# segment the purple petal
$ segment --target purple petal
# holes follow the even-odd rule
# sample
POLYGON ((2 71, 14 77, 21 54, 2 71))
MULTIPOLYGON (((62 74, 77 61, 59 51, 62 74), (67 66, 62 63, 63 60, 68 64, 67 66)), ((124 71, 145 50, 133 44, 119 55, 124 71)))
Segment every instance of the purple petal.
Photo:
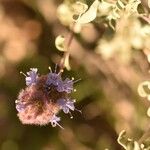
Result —
POLYGON ((61 120, 59 116, 58 118, 56 115, 53 115, 50 121, 52 126, 52 127, 56 127, 57 125, 63 129, 63 128, 58 122, 61 120))
POLYGON ((57 87, 57 91, 60 92, 64 92, 64 90, 63 81, 61 79, 58 83, 57 87))
POLYGON ((53 127, 54 127, 58 124, 56 123, 60 121, 60 117, 58 117, 55 115, 53 115, 50 121, 53 127))
POLYGON ((69 114, 69 108, 65 106, 65 107, 62 108, 63 112, 67 114, 68 112, 69 114))
POLYGON ((57 86, 61 79, 61 78, 58 74, 54 73, 49 73, 48 76, 46 83, 47 85, 51 85, 52 84, 56 86, 57 86))
POLYGON ((66 78, 63 83, 64 85, 63 84, 65 92, 70 93, 72 92, 73 88, 73 81, 67 78, 66 78))
POLYGON ((24 110, 25 106, 24 104, 18 103, 17 102, 16 107, 17 111, 20 112, 24 110))
POLYGON ((64 81, 60 81, 58 84, 57 89, 59 92, 64 92, 71 93, 73 89, 73 81, 68 78, 67 77, 64 81))
POLYGON ((73 111, 75 110, 74 101, 67 101, 66 106, 73 111))
POLYGON ((59 99, 58 98, 57 103, 59 106, 64 106, 66 104, 66 100, 64 99, 59 99))
POLYGON ((27 75, 26 77, 25 81, 26 79, 26 85, 28 86, 34 84, 32 83, 36 83, 38 77, 37 72, 37 68, 31 68, 30 70, 32 71, 27 72, 28 77, 27 75))
POLYGON ((64 113, 69 113, 69 109, 73 111, 75 110, 75 109, 74 105, 75 101, 71 101, 63 99, 59 99, 58 101, 57 99, 57 103, 60 107, 60 109, 62 109, 64 113))

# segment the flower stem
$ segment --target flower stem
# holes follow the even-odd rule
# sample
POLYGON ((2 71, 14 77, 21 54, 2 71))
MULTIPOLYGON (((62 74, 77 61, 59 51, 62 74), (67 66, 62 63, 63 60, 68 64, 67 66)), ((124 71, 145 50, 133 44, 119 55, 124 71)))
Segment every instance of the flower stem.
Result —
POLYGON ((67 38, 66 36, 65 42, 66 40, 65 45, 65 52, 59 64, 60 70, 61 73, 65 67, 65 61, 68 56, 69 58, 70 53, 69 49, 72 41, 73 40, 73 36, 74 34, 73 29, 75 25, 73 22, 72 29, 70 31, 69 35, 68 36, 67 38))

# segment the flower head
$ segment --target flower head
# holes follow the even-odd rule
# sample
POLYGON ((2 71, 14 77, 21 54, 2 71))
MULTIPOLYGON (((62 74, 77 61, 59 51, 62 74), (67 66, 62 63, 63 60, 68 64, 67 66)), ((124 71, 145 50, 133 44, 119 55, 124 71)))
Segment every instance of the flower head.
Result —
POLYGON ((45 125, 49 123, 54 127, 57 125, 62 128, 62 126, 58 123, 61 119, 57 115, 62 109, 64 113, 70 113, 70 110, 74 111, 75 110, 75 106, 74 105, 75 101, 71 101, 69 97, 71 97, 69 95, 73 90, 73 84, 74 82, 68 78, 67 77, 64 81, 62 78, 60 73, 53 73, 51 72, 46 75, 44 75, 38 76, 37 72, 37 68, 31 68, 30 70, 25 77, 27 87, 19 93, 18 97, 16 101, 16 108, 18 112, 18 116, 22 123, 25 124, 45 125))

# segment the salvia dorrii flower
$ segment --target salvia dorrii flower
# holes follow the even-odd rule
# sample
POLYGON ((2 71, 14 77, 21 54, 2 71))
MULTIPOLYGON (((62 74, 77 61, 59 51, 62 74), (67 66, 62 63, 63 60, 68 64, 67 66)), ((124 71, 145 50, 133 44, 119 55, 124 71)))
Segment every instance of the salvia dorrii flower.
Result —
POLYGON ((58 73, 50 71, 47 75, 43 75, 39 76, 38 72, 37 74, 38 69, 36 68, 31 68, 30 71, 26 74, 22 73, 25 75, 26 86, 28 86, 23 90, 21 90, 16 101, 16 108, 18 112, 18 116, 20 120, 23 124, 45 125, 49 123, 54 127, 58 125, 58 126, 62 128, 62 126, 58 123, 61 119, 57 115, 61 110, 65 113, 68 114, 68 113, 72 116, 70 111, 74 111, 75 109, 75 105, 74 107, 75 100, 72 100, 69 95, 72 91, 74 91, 73 85, 76 81, 72 79, 66 78, 64 81, 61 76, 61 72, 58 73))

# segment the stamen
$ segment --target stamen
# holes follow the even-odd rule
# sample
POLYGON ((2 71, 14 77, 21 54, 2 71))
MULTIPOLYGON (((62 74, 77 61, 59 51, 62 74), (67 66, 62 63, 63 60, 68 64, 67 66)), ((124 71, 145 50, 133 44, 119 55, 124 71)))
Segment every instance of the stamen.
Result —
POLYGON ((20 74, 23 74, 26 78, 27 76, 27 75, 21 71, 20 70, 20 74))
POLYGON ((61 129, 64 129, 60 124, 56 123, 61 129))
POLYGON ((65 70, 61 69, 58 74, 59 75, 63 73, 64 71, 65 70))
POLYGON ((73 116, 71 112, 69 111, 70 118, 73 119, 73 116))
POLYGON ((78 90, 75 89, 72 91, 76 92, 78 90))
POLYGON ((55 67, 54 73, 56 73, 57 72, 58 64, 56 64, 55 67))
POLYGON ((75 110, 82 114, 82 111, 78 109, 75 108, 75 110))
POLYGON ((16 105, 19 101, 17 100, 15 100, 16 105))
POLYGON ((52 73, 52 70, 50 66, 47 68, 51 71, 49 72, 52 73))
POLYGON ((80 79, 76 80, 72 83, 76 83, 82 80, 80 79))

